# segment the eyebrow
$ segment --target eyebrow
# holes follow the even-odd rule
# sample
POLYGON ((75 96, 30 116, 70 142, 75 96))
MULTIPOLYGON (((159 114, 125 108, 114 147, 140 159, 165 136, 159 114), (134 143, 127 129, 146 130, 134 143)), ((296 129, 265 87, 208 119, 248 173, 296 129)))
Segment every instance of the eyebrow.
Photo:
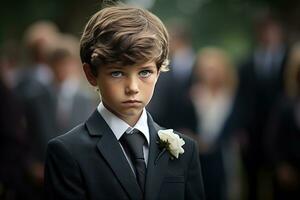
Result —
POLYGON ((124 67, 118 66, 108 66, 104 69, 109 70, 120 70, 124 69, 124 67))

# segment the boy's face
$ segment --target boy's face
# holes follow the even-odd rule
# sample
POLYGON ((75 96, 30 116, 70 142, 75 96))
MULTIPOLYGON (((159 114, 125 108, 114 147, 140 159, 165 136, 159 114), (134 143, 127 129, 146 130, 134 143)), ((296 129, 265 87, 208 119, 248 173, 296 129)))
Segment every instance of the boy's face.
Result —
POLYGON ((103 104, 113 113, 131 125, 133 125, 136 123, 140 116, 144 107, 148 104, 151 99, 159 73, 157 68, 155 62, 150 62, 139 65, 133 66, 104 66, 99 68, 98 72, 98 76, 96 77, 96 81, 99 88, 102 99, 103 104))

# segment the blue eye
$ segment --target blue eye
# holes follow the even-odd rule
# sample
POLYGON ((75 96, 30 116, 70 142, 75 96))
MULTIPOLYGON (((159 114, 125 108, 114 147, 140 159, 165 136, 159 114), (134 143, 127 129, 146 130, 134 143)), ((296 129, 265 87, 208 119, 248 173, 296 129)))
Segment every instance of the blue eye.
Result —
POLYGON ((118 78, 122 76, 124 74, 120 71, 113 71, 115 72, 111 72, 111 76, 115 78, 118 78))
POLYGON ((144 71, 140 71, 139 74, 141 77, 145 78, 150 76, 153 72, 150 70, 142 70, 144 71))

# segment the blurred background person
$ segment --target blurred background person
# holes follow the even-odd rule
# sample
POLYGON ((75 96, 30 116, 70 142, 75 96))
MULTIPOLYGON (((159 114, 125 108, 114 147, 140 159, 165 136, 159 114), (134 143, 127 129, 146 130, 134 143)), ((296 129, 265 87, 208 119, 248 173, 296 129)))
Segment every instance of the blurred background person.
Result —
POLYGON ((170 71, 167 73, 161 73, 158 82, 156 86, 156 90, 152 99, 148 106, 148 110, 152 115, 155 120, 163 126, 168 127, 172 127, 176 126, 177 122, 177 109, 182 103, 182 98, 177 98, 185 95, 191 81, 192 73, 192 69, 195 58, 195 54, 190 38, 190 34, 189 29, 186 22, 178 19, 172 19, 167 25, 168 31, 170 35, 170 71))
POLYGON ((251 200, 259 198, 259 193, 263 191, 264 194, 268 193, 265 188, 267 185, 263 184, 268 182, 267 159, 265 154, 266 150, 263 144, 263 140, 270 115, 271 108, 273 107, 278 98, 280 98, 283 92, 283 75, 288 49, 285 39, 282 25, 279 20, 269 13, 264 13, 257 16, 255 23, 256 39, 256 45, 247 62, 240 67, 240 82, 239 95, 243 101, 244 109, 247 109, 247 118, 244 122, 244 135, 240 137, 241 139, 241 143, 244 166, 246 177, 246 185, 247 199, 251 200))
POLYGON ((300 199, 300 43, 296 43, 291 49, 288 57, 285 75, 284 77, 285 87, 285 92, 283 97, 279 99, 275 106, 273 108, 269 123, 269 127, 265 142, 268 148, 268 158, 270 158, 272 164, 273 196, 274 200, 293 199, 300 199))
MULTIPOLYGON (((49 60, 49 65, 53 72, 53 80, 50 89, 53 93, 54 100, 53 104, 55 108, 50 112, 54 112, 55 122, 57 129, 55 132, 59 135, 68 131, 72 128, 81 123, 91 114, 95 107, 96 103, 91 94, 82 86, 82 82, 81 63, 79 55, 79 40, 75 37, 71 35, 64 34, 62 35, 56 47, 50 52, 48 62, 49 60)), ((53 137, 52 134, 48 139, 53 137)))
POLYGON ((174 19, 168 23, 168 29, 170 36, 170 58, 171 72, 176 82, 180 88, 176 88, 184 92, 189 86, 190 80, 191 80, 192 72, 193 65, 195 61, 195 52, 192 45, 191 39, 191 35, 190 30, 188 26, 188 23, 178 19, 174 19))
POLYGON ((93 109, 95 103, 92 96, 89 92, 83 91, 81 79, 81 66, 79 54, 79 41, 75 37, 58 32, 53 23, 41 21, 43 22, 37 22, 31 26, 25 34, 25 39, 27 45, 27 51, 32 53, 30 59, 33 64, 23 69, 18 83, 14 90, 20 100, 25 112, 25 119, 30 145, 30 152, 32 157, 30 169, 30 177, 32 186, 35 188, 33 193, 36 193, 36 199, 42 199, 44 172, 44 160, 47 142, 51 139, 66 132, 80 123, 89 116, 93 109))
POLYGON ((35 194, 35 199, 42 199, 43 171, 43 167, 44 157, 47 140, 47 135, 55 134, 55 125, 53 117, 51 115, 51 111, 53 108, 51 101, 52 97, 48 88, 53 76, 53 71, 49 68, 47 59, 50 51, 57 42, 59 34, 60 34, 56 25, 49 21, 37 21, 29 26, 24 33, 23 40, 26 54, 25 55, 26 61, 23 63, 24 67, 19 70, 18 77, 16 85, 13 89, 19 100, 24 111, 26 125, 30 147, 30 154, 32 159, 30 163, 30 172, 29 177, 31 181, 30 183, 34 189, 33 194, 35 194))
POLYGON ((20 85, 28 84, 32 81, 36 81, 44 85, 48 85, 52 79, 52 72, 49 68, 47 61, 48 54, 51 49, 57 42, 60 33, 57 26, 53 22, 49 21, 45 21, 41 20, 42 21, 37 21, 30 25, 25 32, 23 40, 25 46, 26 52, 26 65, 22 75, 20 78, 20 85))
MULTIPOLYGON (((238 174, 236 163, 238 147, 234 141, 235 134, 240 130, 239 121, 242 115, 236 93, 238 83, 238 79, 235 67, 228 56, 225 51, 219 48, 208 47, 201 50, 197 56, 196 62, 193 71, 193 81, 191 86, 188 91, 189 95, 185 96, 189 98, 184 100, 185 104, 180 105, 177 109, 180 120, 178 122, 177 129, 193 137, 199 144, 200 158, 206 196, 207 200, 216 200, 227 199, 231 196, 230 192, 227 178, 230 178, 231 184, 237 180, 232 179, 238 174), (225 162, 227 158, 235 162, 225 162)), ((239 196, 231 198, 239 199, 239 196)))

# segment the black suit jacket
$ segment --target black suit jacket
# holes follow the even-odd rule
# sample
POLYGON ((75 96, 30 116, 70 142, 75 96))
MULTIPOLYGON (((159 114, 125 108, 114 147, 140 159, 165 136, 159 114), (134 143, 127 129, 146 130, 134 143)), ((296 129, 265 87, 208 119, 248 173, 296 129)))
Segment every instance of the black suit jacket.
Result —
POLYGON ((158 141, 158 130, 163 129, 154 122, 148 113, 148 121, 150 136, 149 159, 148 159, 146 180, 145 193, 144 197, 139 188, 138 184, 126 158, 118 142, 113 133, 96 109, 86 123, 78 126, 69 132, 50 141, 48 145, 47 151, 45 173, 45 180, 46 198, 53 200, 80 200, 87 199, 91 200, 110 199, 119 200, 117 199, 147 200, 168 199, 177 200, 186 199, 190 200, 197 199, 201 200, 204 199, 204 193, 197 147, 196 143, 189 138, 177 132, 185 141, 184 149, 185 153, 180 155, 178 159, 170 159, 170 155, 165 149, 160 150, 156 141, 158 141))

